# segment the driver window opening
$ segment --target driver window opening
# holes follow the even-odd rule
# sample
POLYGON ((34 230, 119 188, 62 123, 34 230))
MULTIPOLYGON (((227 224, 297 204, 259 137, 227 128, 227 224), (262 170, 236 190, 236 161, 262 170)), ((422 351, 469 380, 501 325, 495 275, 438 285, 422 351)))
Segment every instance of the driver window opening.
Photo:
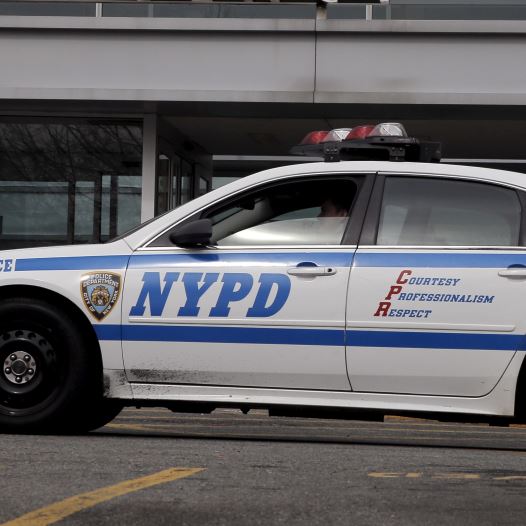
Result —
POLYGON ((213 226, 212 242, 220 246, 267 245, 337 245, 341 243, 358 189, 356 183, 350 179, 325 179, 299 182, 293 182, 276 185, 243 196, 228 204, 205 213, 201 217, 211 219, 213 226))

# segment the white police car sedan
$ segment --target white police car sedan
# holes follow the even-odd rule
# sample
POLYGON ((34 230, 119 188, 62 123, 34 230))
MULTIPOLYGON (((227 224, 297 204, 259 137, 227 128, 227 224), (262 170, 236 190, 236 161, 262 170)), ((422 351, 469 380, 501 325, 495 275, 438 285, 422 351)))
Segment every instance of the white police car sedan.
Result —
MULTIPOLYGON (((216 407, 267 407, 272 414, 320 415, 326 410, 351 417, 398 413, 433 414, 439 418, 522 419, 526 406, 526 175, 464 166, 386 160, 323 162, 282 167, 252 175, 198 198, 107 244, 15 250, 0 252, 0 429, 11 432, 41 430, 65 431, 94 429, 110 420, 125 405, 159 405, 182 411, 209 411, 216 407)), ((364 148, 391 158, 421 156, 426 147, 411 139, 390 141, 369 132, 354 143, 362 156, 364 148)), ((322 147, 329 160, 345 157, 345 146, 327 140, 322 147)), ((434 158, 433 147, 425 155, 434 158)))

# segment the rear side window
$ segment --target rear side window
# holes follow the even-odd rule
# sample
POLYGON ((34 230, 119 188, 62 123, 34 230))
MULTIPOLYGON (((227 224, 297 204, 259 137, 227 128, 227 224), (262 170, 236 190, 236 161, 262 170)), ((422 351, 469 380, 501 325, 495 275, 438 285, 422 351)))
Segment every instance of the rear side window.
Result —
POLYGON ((378 245, 475 246, 518 246, 519 240, 521 217, 521 206, 516 191, 490 184, 457 180, 404 177, 387 177, 385 184, 377 241, 378 245))

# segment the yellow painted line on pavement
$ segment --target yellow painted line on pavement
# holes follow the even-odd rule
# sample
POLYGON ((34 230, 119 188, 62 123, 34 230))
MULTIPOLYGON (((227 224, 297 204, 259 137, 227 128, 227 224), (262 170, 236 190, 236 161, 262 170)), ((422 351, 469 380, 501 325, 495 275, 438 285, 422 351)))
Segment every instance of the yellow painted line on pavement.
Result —
POLYGON ((480 475, 472 473, 440 473, 432 476, 433 479, 456 480, 476 480, 480 479, 480 475))
POLYGON ((409 473, 401 472, 370 472, 367 476, 374 478, 411 478, 409 479, 421 478, 424 474, 421 472, 407 472, 409 473))
POLYGON ((396 478, 422 478, 423 476, 427 478, 443 480, 479 480, 483 477, 493 480, 505 481, 520 480, 526 480, 526 475, 512 475, 488 477, 486 474, 459 472, 437 473, 431 473, 425 474, 421 472, 369 472, 366 476, 373 478, 389 479, 396 478))
MULTIPOLYGON (((425 427, 455 428, 448 432, 489 433, 495 432, 495 428, 484 424, 462 423, 445 423, 421 418, 390 415, 386 415, 384 423, 391 429, 397 429, 393 426, 407 425, 425 427), (466 428, 470 427, 471 431, 466 428)), ((139 419, 152 420, 172 420, 177 421, 182 419, 189 420, 194 419, 198 423, 211 421, 220 423, 223 416, 227 415, 227 413, 203 414, 176 413, 169 414, 168 410, 124 409, 115 420, 135 420, 139 419), (155 417, 154 413, 164 415, 155 417)), ((271 417, 259 413, 249 416, 242 414, 237 410, 232 410, 228 413, 229 419, 249 424, 255 422, 269 422, 271 417)), ((332 420, 331 427, 335 428, 340 427, 359 426, 369 429, 367 421, 341 420, 343 421, 332 420)), ((315 427, 320 424, 313 419, 293 418, 294 422, 299 428, 301 424, 307 424, 306 427, 315 427)), ((503 425, 503 429, 511 429, 526 430, 526 424, 510 424, 509 427, 503 425)), ((287 420, 282 419, 285 425, 287 420)))
MULTIPOLYGON (((398 422, 391 419, 375 427, 371 426, 368 422, 342 421, 331 421, 330 428, 350 428, 354 431, 375 431, 386 430, 390 432, 403 431, 428 432, 433 433, 478 434, 499 435, 522 434, 526 433, 526 425, 513 424, 508 427, 497 428, 485 425, 471 424, 451 424, 435 423, 421 419, 400 417, 398 422)), ((158 416, 143 414, 138 416, 123 412, 114 421, 141 420, 171 420, 180 427, 187 425, 192 427, 204 423, 212 422, 219 425, 225 425, 224 420, 210 415, 186 414, 179 413, 171 415, 158 416), (192 424, 178 424, 181 420, 190 421, 192 424)), ((238 415, 229 415, 229 421, 235 421, 236 425, 243 422, 247 425, 257 422, 270 422, 269 417, 253 417, 240 414, 238 415)), ((316 420, 294 419, 297 428, 314 428, 320 425, 316 420)), ((283 425, 287 428, 287 421, 283 419, 283 425)))
POLYGON ((367 476, 374 478, 397 478, 404 477, 406 473, 398 472, 372 472, 367 474, 369 475, 367 476))
POLYGON ((124 481, 120 483, 77 495, 41 508, 4 523, 0 526, 46 526, 57 522, 73 514, 114 498, 157 485, 183 478, 201 472, 205 468, 171 468, 149 475, 124 481))
MULTIPOLYGON (((480 479, 480 474, 452 472, 453 473, 442 473, 427 475, 434 479, 455 480, 476 480, 480 479)), ((424 474, 421 472, 370 472, 367 476, 374 478, 421 478, 424 474)), ((497 480, 506 480, 507 478, 494 479, 497 480)))
MULTIPOLYGON (((399 434, 405 432, 410 432, 422 435, 426 434, 437 435, 448 435, 455 434, 459 438, 465 438, 471 440, 478 441, 487 440, 487 437, 504 436, 510 438, 517 434, 504 431, 491 431, 490 429, 478 430, 455 430, 433 429, 415 429, 411 427, 397 428, 382 427, 359 427, 355 428, 349 427, 348 431, 352 432, 356 435, 362 433, 377 432, 391 433, 391 435, 384 434, 384 435, 375 434, 373 438, 394 438, 399 434), (483 435, 478 437, 469 436, 469 437, 462 435, 483 435)), ((106 424, 106 428, 137 430, 151 430, 166 431, 170 429, 181 430, 194 430, 200 427, 200 423, 197 419, 195 423, 189 423, 181 424, 176 421, 170 424, 166 423, 146 423, 140 424, 114 423, 106 424)), ((403 436, 402 440, 442 440, 450 437, 447 436, 437 436, 433 437, 429 436, 403 436)), ((219 422, 214 425, 214 431, 224 433, 223 429, 229 429, 233 425, 225 425, 219 422)), ((236 435, 244 434, 240 428, 236 435)))
POLYGON ((148 431, 152 431, 156 427, 162 426, 166 431, 166 427, 170 426, 164 426, 160 425, 156 426, 151 424, 129 424, 109 423, 104 426, 105 428, 120 429, 127 430, 148 431))
MULTIPOLYGON (((255 438, 259 439, 288 438, 296 439, 296 435, 284 433, 276 436, 275 431, 270 437, 265 429, 261 432, 251 433, 247 431, 239 430, 234 433, 227 431, 220 426, 215 426, 213 432, 209 431, 196 431, 196 425, 192 424, 151 424, 147 423, 143 424, 130 424, 110 423, 103 427, 117 430, 140 431, 155 432, 168 434, 173 433, 184 432, 188 433, 192 437, 199 437, 208 438, 212 437, 231 438, 255 438)), ((396 434, 384 435, 375 434, 370 440, 384 439, 389 440, 396 439, 406 441, 443 441, 449 437, 440 436, 436 437, 428 436, 404 436, 400 439, 396 434)), ((351 436, 341 437, 336 435, 330 438, 338 439, 361 440, 365 440, 357 432, 355 436, 351 436)), ((488 439, 480 437, 460 437, 472 441, 483 441, 488 439)), ((310 437, 302 435, 302 439, 322 438, 316 436, 310 437)), ((370 431, 370 429, 365 430, 362 429, 353 431, 370 431)), ((402 431, 410 431, 410 429, 406 429, 402 431)))

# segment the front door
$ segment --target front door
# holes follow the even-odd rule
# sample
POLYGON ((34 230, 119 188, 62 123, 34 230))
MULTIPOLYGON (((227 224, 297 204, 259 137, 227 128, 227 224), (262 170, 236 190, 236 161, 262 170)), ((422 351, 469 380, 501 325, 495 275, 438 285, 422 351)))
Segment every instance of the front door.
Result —
POLYGON ((123 348, 128 379, 133 382, 220 385, 349 390, 345 364, 345 310, 347 285, 356 245, 348 241, 350 232, 358 232, 357 222, 361 224, 367 196, 362 192, 364 177, 325 177, 319 178, 283 180, 262 186, 211 206, 188 219, 211 218, 213 225, 213 247, 202 249, 186 249, 170 245, 168 232, 132 256, 127 273, 123 298, 123 348), (327 201, 332 197, 338 200, 337 204, 327 201), (328 210, 332 204, 341 208, 328 210))

